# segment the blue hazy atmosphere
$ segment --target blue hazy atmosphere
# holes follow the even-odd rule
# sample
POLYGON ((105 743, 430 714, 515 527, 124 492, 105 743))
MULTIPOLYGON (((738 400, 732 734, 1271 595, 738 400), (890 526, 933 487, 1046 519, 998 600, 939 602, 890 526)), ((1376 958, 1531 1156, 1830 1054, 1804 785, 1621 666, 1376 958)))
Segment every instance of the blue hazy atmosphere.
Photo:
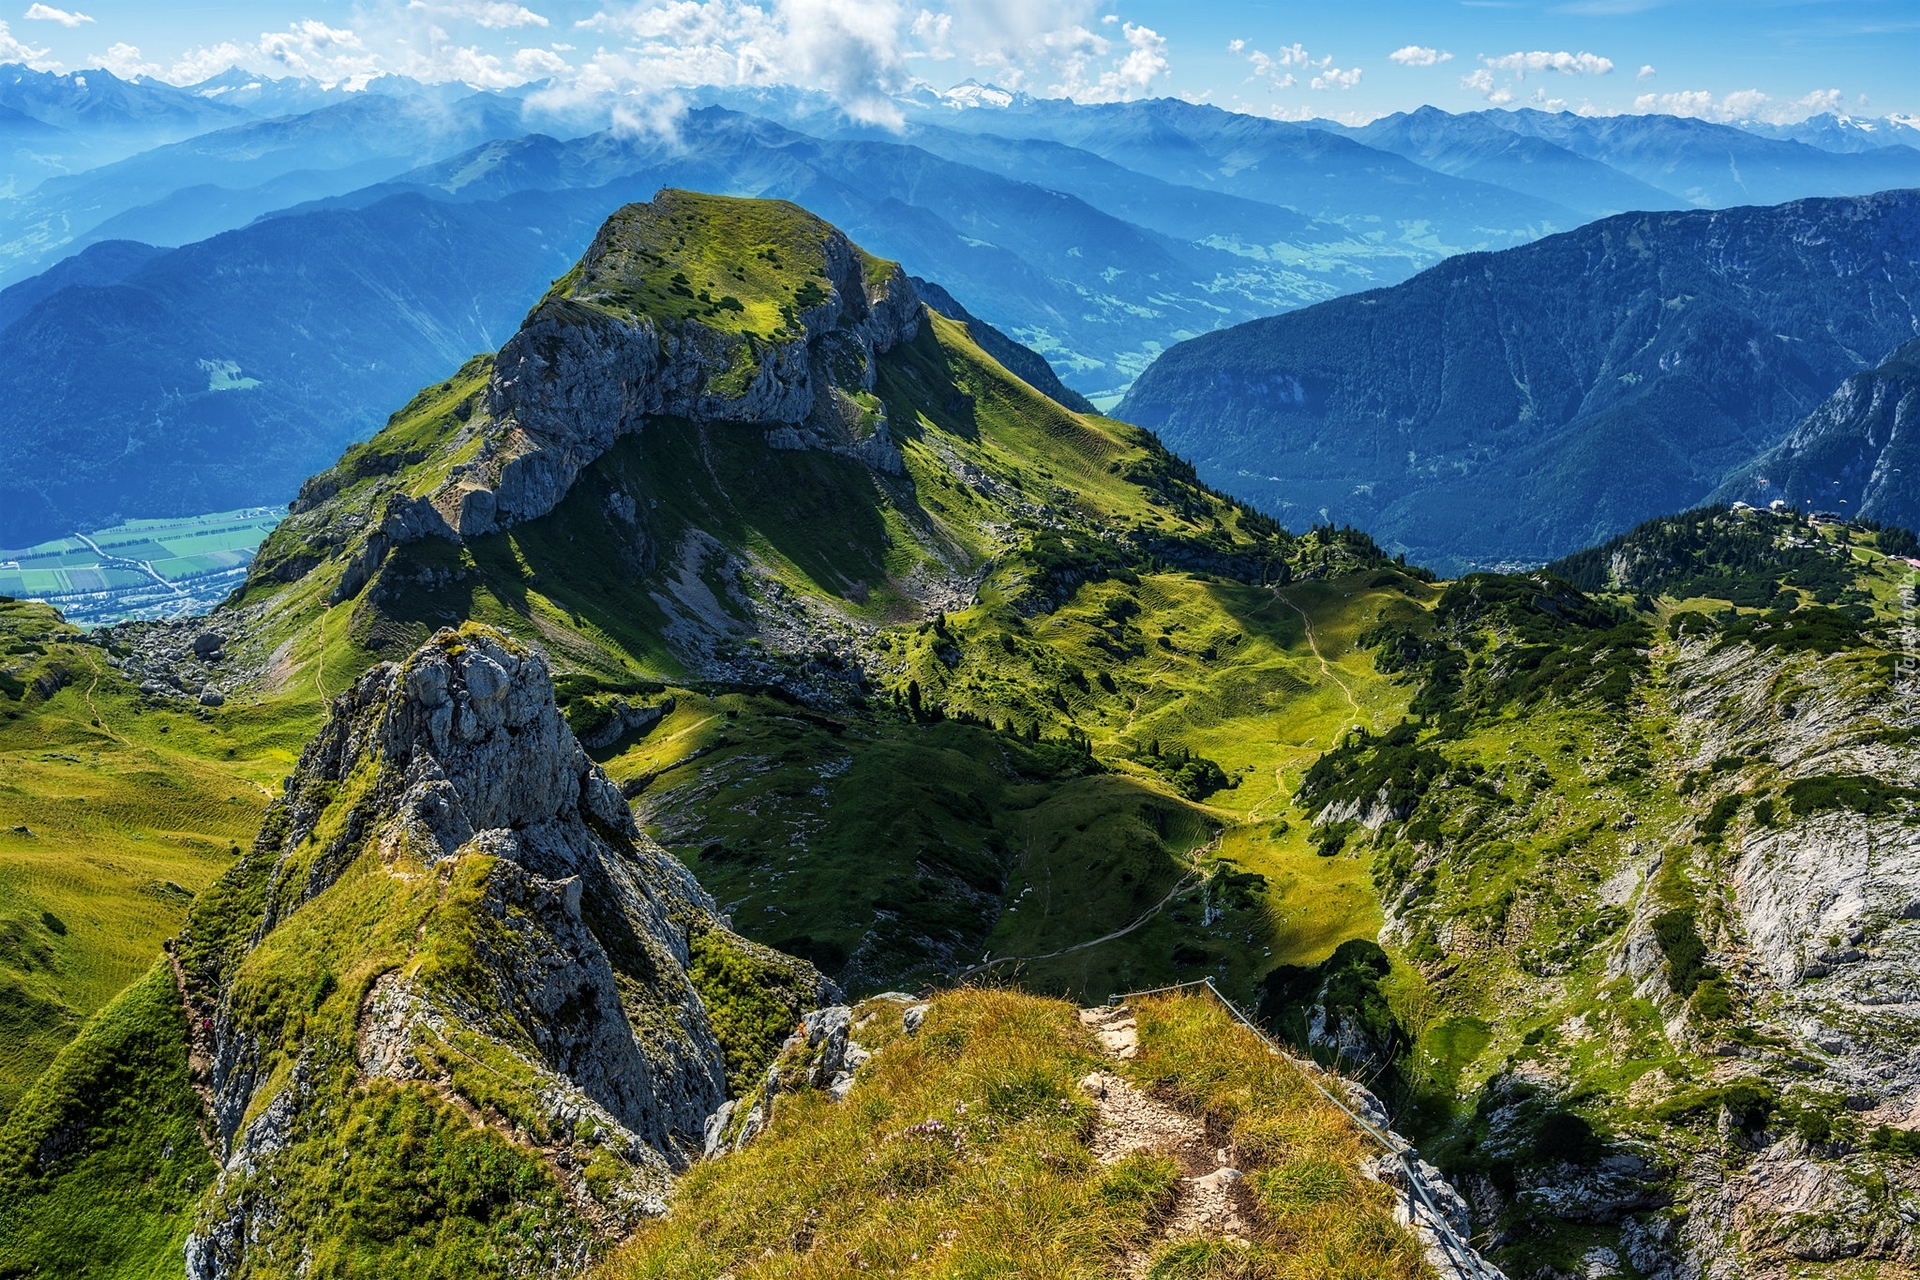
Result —
POLYGON ((797 83, 858 100, 923 81, 941 89, 970 77, 1042 94, 1104 99, 1162 93, 1288 117, 1323 115, 1352 122, 1429 103, 1453 111, 1509 102, 1606 112, 1663 111, 1721 119, 1786 120, 1822 110, 1874 116, 1920 111, 1920 86, 1912 76, 1920 12, 1900 0, 1603 0, 1326 4, 1133 2, 1099 5, 1080 0, 999 0, 923 5, 884 0, 694 0, 598 5, 559 0, 384 0, 380 4, 306 0, 164 6, 125 0, 92 0, 65 8, 36 3, 0 21, 0 59, 67 71, 99 66, 191 84, 236 64, 251 71, 350 83, 383 72, 497 88, 540 80, 585 90, 652 90, 710 83, 797 83))
MULTIPOLYGON (((1909 69, 1917 35, 1911 5, 1632 2, 1292 5, 1000 0, 929 6, 886 0, 690 0, 620 5, 472 0, 172 6, 34 1, 0 31, 0 411, 0 547, 23 548, 132 521, 277 506, 424 385, 501 344, 614 208, 670 187, 795 201, 1047 361, 1070 394, 1168 434, 1212 483, 1291 523, 1350 519, 1436 565, 1540 561, 1736 482, 1840 379, 1872 364, 1910 327, 1899 309, 1873 312, 1854 344, 1815 358, 1825 321, 1774 315, 1742 284, 1682 329, 1810 343, 1784 371, 1726 387, 1672 386, 1672 363, 1629 374, 1599 334, 1547 404, 1521 410, 1525 451, 1454 432, 1463 405, 1403 387, 1386 442, 1369 443, 1390 376, 1349 350, 1322 368, 1314 341, 1352 295, 1401 287, 1467 253, 1500 253, 1517 300, 1548 286, 1529 248, 1646 213, 1640 240, 1725 234, 1677 217, 1920 189, 1920 130, 1909 69), (1526 513, 1512 528, 1429 518, 1471 504, 1415 495, 1507 465, 1542 507, 1563 508, 1593 430, 1666 432, 1664 445, 1627 444, 1626 492, 1578 520, 1526 513), (1351 407, 1311 406, 1300 447, 1273 416, 1340 386, 1351 407), (1241 359, 1285 334, 1310 376, 1241 359), (1667 419, 1707 434, 1678 445, 1667 419)), ((1648 281, 1584 303, 1636 332, 1664 286, 1648 281)), ((1808 236, 1867 225, 1834 204, 1751 224, 1808 236)), ((1448 353, 1459 344, 1417 305, 1385 340, 1448 353)), ((1784 259, 1760 229, 1750 251, 1796 299, 1823 284, 1784 259)), ((1906 205, 1896 201, 1857 250, 1868 263, 1902 240, 1906 205)), ((1544 322, 1495 297, 1479 326, 1537 336, 1544 322)), ((1905 279, 1896 250, 1879 278, 1905 279)))

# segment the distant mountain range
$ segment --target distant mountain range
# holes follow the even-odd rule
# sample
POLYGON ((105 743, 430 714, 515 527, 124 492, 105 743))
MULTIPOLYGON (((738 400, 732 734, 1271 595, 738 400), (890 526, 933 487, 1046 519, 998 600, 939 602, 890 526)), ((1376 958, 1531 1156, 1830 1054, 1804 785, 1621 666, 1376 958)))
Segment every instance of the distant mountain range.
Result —
POLYGON ((1051 361, 1065 387, 1109 407, 1164 350, 1209 332, 1399 282, 1456 254, 1513 248, 1620 211, 1728 205, 1920 185, 1920 134, 1903 122, 1824 117, 1774 134, 1664 116, 1599 119, 1504 110, 1454 115, 1428 108, 1358 128, 1267 120, 1173 100, 1083 106, 972 84, 902 95, 899 132, 854 124, 823 97, 784 88, 692 91, 693 110, 653 131, 607 128, 611 100, 546 110, 538 93, 490 93, 383 77, 359 92, 230 72, 186 88, 92 71, 62 75, 0 67, 0 150, 13 155, 0 207, 0 313, 0 384, 23 392, 0 406, 0 443, 19 459, 94 459, 71 475, 17 470, 6 483, 40 496, 5 513, 11 539, 44 537, 112 516, 176 514, 215 491, 218 506, 286 500, 283 486, 380 421, 396 389, 436 378, 534 300, 552 263, 577 254, 583 220, 665 185, 794 200, 948 290, 955 306, 1051 361), (299 343, 241 364, 261 411, 213 428, 215 455, 184 454, 161 486, 120 424, 192 420, 201 360, 226 361, 258 335, 289 333, 283 314, 256 314, 281 286, 311 315, 395 312, 415 339, 385 344, 342 331, 337 354, 299 343), (401 238, 431 262, 491 262, 545 245, 506 271, 303 272, 307 251, 325 257, 343 222, 312 233, 264 224, 374 208, 398 194, 417 198, 380 216, 409 223, 401 238), (151 307, 132 273, 177 270, 159 249, 192 243, 213 278, 168 297, 204 307, 185 328, 175 302, 151 307), (123 359, 66 399, 67 372, 93 368, 98 333, 111 332, 123 359), (513 228, 491 216, 427 215, 430 205, 499 204, 509 198, 530 224, 513 228))
POLYGON ((519 102, 493 94, 471 94, 449 103, 418 94, 360 92, 306 112, 228 125, 74 174, 49 177, 32 190, 0 202, 0 285, 26 277, 54 260, 106 239, 131 239, 167 246, 190 243, 246 224, 258 216, 318 198, 356 190, 497 137, 520 135, 535 126, 554 127, 552 117, 528 117, 519 102))
POLYGON ((1692 506, 1780 440, 1842 383, 1920 332, 1920 191, 1722 211, 1620 215, 1518 250, 1458 256, 1406 283, 1204 336, 1171 349, 1135 384, 1116 414, 1150 428, 1198 464, 1205 478, 1297 525, 1326 521, 1362 525, 1388 547, 1440 569, 1541 560, 1585 546, 1648 517, 1692 506))
POLYGON ((376 430, 427 369, 442 377, 475 352, 494 349, 513 332, 528 304, 578 255, 619 192, 563 192, 460 205, 401 195, 369 206, 272 219, 169 252, 118 242, 96 245, 44 276, 1 292, 0 433, 10 465, 0 476, 0 545, 20 545, 110 516, 238 508, 253 494, 291 494, 317 457, 376 430))

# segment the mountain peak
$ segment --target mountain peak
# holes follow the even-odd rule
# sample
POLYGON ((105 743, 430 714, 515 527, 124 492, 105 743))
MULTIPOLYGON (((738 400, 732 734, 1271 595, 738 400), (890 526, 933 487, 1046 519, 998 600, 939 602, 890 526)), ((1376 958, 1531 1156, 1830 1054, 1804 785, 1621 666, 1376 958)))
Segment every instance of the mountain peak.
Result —
MULTIPOLYGON (((922 306, 899 264, 868 255, 832 225, 788 202, 712 196, 668 189, 649 202, 627 205, 609 217, 577 265, 553 285, 488 367, 483 360, 462 373, 487 376, 482 395, 466 392, 429 426, 436 435, 421 456, 427 463, 392 500, 363 561, 368 574, 392 545, 434 533, 457 540, 522 523, 553 510, 583 470, 617 441, 659 415, 844 433, 850 397, 871 391, 875 356, 914 336, 922 306)), ((330 495, 303 489, 296 514, 330 495)), ((366 574, 356 572, 343 586, 356 591, 366 574)))

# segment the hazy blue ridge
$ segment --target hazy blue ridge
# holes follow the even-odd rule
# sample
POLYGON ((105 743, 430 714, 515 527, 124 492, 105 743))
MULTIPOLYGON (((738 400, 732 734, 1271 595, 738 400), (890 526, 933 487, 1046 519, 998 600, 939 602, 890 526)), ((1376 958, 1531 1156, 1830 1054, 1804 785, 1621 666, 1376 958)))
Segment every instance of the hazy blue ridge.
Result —
POLYGON ((1787 433, 1841 383, 1920 330, 1920 192, 1721 211, 1624 215, 1505 253, 1461 255, 1405 283, 1195 339, 1171 350, 1136 383, 1115 413, 1158 432, 1215 483, 1297 526, 1325 519, 1362 525, 1393 550, 1448 572, 1473 565, 1542 561, 1606 538, 1649 516, 1693 506, 1787 433))

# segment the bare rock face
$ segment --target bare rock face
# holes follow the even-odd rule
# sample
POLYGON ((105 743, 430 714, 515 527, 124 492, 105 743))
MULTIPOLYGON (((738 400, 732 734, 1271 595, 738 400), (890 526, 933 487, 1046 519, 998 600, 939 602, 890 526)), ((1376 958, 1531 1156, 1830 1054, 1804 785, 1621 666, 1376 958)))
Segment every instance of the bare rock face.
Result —
MULTIPOLYGON (((474 536, 536 518, 557 506, 582 470, 650 416, 669 415, 706 421, 762 424, 776 430, 806 423, 837 377, 870 387, 873 356, 915 336, 922 308, 910 280, 897 265, 879 282, 869 280, 862 256, 842 232, 818 222, 827 286, 822 300, 795 315, 797 335, 775 340, 748 339, 693 321, 665 325, 649 315, 622 316, 572 297, 555 295, 540 303, 499 354, 485 397, 491 428, 477 456, 431 497, 447 525, 461 536, 474 536), (754 369, 743 387, 730 386, 726 375, 744 361, 754 369)), ((602 229, 577 269, 588 279, 615 251, 623 220, 617 213, 602 229)), ((656 204, 671 202, 676 193, 662 193, 656 204)))
MULTIPOLYGON (((1763 1082, 1783 1097, 1828 1099, 1851 1132, 1812 1142, 1776 1116, 1762 1129, 1739 1129, 1722 1118, 1720 1144, 1681 1166, 1675 1194, 1690 1210, 1671 1245, 1672 1272, 1640 1266, 1649 1275, 1763 1278, 1791 1275, 1807 1262, 1910 1259, 1920 1252, 1915 1226, 1920 1184, 1911 1160, 1874 1150, 1865 1138, 1880 1125, 1910 1131, 1920 1120, 1920 828, 1909 806, 1865 814, 1843 804, 1798 814, 1785 798, 1796 781, 1863 777, 1900 790, 1920 784, 1920 758, 1909 741, 1916 715, 1871 668, 1842 656, 1769 656, 1745 647, 1697 643, 1674 665, 1678 735, 1698 761, 1754 754, 1736 786, 1775 803, 1770 822, 1749 821, 1718 855, 1727 920, 1714 959, 1773 1042, 1727 1058, 1716 1079, 1763 1082)), ((1656 949, 1644 949, 1641 991, 1674 1011, 1668 1026, 1683 1028, 1656 949)))
POLYGON ((277 1198, 285 1160, 314 1132, 337 1126, 375 1081, 422 1088, 554 1171, 575 1212, 558 1216, 525 1273, 541 1274, 638 1216, 662 1211, 671 1176, 726 1097, 724 1064, 706 1008, 687 975, 691 936, 724 928, 692 874, 639 831, 616 787, 584 753, 555 705, 545 659, 489 630, 442 631, 404 663, 376 666, 340 698, 267 818, 256 846, 195 913, 182 944, 200 1037, 211 1061, 212 1121, 227 1154, 221 1179, 186 1248, 194 1280, 242 1274, 247 1249, 300 1232, 277 1198), (380 969, 362 992, 297 977, 315 969, 343 975, 380 969), (284 1008, 284 991, 307 981, 301 1008, 284 1008), (484 1088, 476 1093, 472 1064, 485 1064, 484 1088))

